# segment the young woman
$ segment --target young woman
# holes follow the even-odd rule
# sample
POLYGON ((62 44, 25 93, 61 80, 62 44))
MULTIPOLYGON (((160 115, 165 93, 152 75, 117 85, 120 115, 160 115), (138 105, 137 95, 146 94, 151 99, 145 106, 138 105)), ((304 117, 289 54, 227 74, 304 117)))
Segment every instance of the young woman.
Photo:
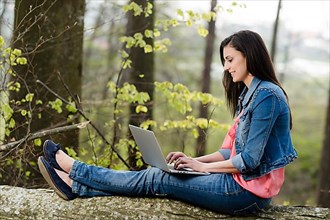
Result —
POLYGON ((180 152, 171 152, 166 158, 169 163, 174 163, 176 168, 190 168, 197 171, 206 171, 212 174, 205 176, 170 174, 156 168, 150 168, 140 171, 120 171, 88 165, 79 161, 75 161, 61 150, 59 145, 49 141, 44 142, 44 151, 45 157, 40 157, 38 161, 39 169, 46 180, 59 196, 67 200, 81 197, 121 195, 130 196, 154 196, 161 195, 186 202, 215 211, 232 214, 249 214, 267 209, 270 205, 272 197, 278 194, 284 180, 284 167, 296 158, 297 154, 291 142, 290 132, 292 121, 287 96, 276 77, 272 63, 265 45, 259 34, 247 30, 236 33, 223 40, 220 47, 221 60, 225 70, 223 80, 228 106, 235 118, 235 122, 228 132, 220 150, 214 153, 196 158, 191 158, 180 152))

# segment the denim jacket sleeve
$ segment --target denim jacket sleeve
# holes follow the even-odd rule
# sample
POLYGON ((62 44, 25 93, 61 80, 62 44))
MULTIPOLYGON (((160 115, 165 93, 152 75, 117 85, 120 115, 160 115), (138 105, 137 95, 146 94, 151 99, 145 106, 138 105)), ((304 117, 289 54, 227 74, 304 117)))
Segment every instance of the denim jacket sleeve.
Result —
POLYGON ((242 173, 250 171, 254 169, 259 165, 264 152, 265 147, 268 141, 271 131, 278 116, 281 108, 281 104, 279 100, 273 90, 265 88, 257 88, 247 108, 242 111, 244 111, 241 117, 238 128, 236 139, 236 144, 240 145, 237 151, 238 151, 236 156, 232 158, 232 162, 235 167, 242 173), (247 134, 247 137, 241 137, 247 134))
POLYGON ((224 158, 226 160, 228 160, 230 158, 231 150, 229 149, 220 149, 219 152, 224 158))

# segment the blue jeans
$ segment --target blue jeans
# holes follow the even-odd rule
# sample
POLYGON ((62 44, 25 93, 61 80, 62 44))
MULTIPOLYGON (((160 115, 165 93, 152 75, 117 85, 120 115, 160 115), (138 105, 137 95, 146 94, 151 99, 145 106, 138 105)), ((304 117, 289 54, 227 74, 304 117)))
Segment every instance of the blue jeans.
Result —
POLYGON ((79 161, 75 161, 71 170, 69 177, 73 180, 72 191, 82 197, 105 196, 117 195, 132 196, 162 196, 186 202, 208 209, 219 212, 231 214, 249 214, 261 211, 267 209, 270 205, 271 199, 265 199, 258 197, 246 190, 236 183, 231 174, 219 173, 204 176, 177 174, 169 174, 157 168, 150 168, 139 171, 118 171, 96 166, 87 165, 79 161))

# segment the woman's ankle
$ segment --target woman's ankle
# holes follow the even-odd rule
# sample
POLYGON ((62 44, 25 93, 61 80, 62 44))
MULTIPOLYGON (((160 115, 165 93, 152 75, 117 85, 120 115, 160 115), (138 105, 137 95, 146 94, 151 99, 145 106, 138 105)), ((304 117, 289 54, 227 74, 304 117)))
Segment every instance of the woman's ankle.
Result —
POLYGON ((62 171, 55 169, 55 171, 60 178, 70 187, 72 188, 72 179, 70 179, 69 175, 66 173, 62 171))
POLYGON ((62 150, 58 150, 60 151, 57 151, 55 156, 56 158, 56 160, 59 165, 65 172, 70 173, 72 167, 74 162, 74 159, 72 158, 63 151, 62 150))

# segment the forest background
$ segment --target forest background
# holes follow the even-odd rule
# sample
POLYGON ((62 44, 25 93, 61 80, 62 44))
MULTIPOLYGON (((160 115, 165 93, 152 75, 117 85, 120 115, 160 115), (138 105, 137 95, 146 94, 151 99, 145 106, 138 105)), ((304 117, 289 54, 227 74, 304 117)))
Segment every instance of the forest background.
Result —
MULTIPOLYGON (((15 59, 27 56, 27 61, 16 62, 33 68, 13 68, 17 73, 37 71, 41 54, 48 64, 54 61, 53 69, 47 70, 43 79, 34 77, 36 92, 25 90, 24 82, 29 82, 30 76, 25 74, 21 85, 16 84, 15 76, 6 77, 7 72, 1 71, 1 118, 0 132, 1 142, 5 144, 23 138, 23 142, 0 151, 0 183, 37 188, 45 185, 36 168, 35 160, 41 153, 41 143, 47 137, 43 136, 27 141, 31 135, 41 130, 58 128, 71 129, 65 126, 88 120, 92 124, 66 136, 50 134, 51 138, 64 144, 71 155, 89 163, 117 169, 141 168, 145 167, 140 155, 131 140, 113 138, 127 136, 127 123, 132 122, 154 130, 165 152, 181 150, 191 156, 198 154, 196 140, 201 128, 207 131, 205 142, 205 153, 210 153, 219 149, 227 129, 232 119, 224 103, 224 95, 221 80, 223 70, 219 58, 219 44, 224 37, 239 30, 250 29, 261 34, 271 52, 274 52, 273 60, 279 77, 289 96, 294 125, 292 132, 293 141, 300 158, 286 169, 286 180, 280 195, 276 197, 275 202, 281 204, 316 205, 321 164, 322 148, 329 133, 325 132, 326 120, 326 111, 329 104, 329 1, 217 1, 216 20, 210 15, 211 1, 155 1, 153 7, 143 11, 143 16, 154 24, 152 32, 142 32, 146 40, 139 41, 141 35, 134 35, 134 43, 128 36, 139 16, 126 16, 130 12, 137 13, 139 9, 125 1, 87 0, 84 6, 77 3, 74 7, 84 10, 70 25, 40 41, 40 32, 37 38, 36 50, 28 53, 26 47, 18 43, 21 36, 14 31, 20 27, 14 21, 14 16, 19 17, 14 9, 18 5, 23 6, 22 1, 0 1, 1 22, 0 33, 7 45, 23 50, 22 54, 16 51, 15 59), (77 50, 76 42, 65 47, 72 48, 73 60, 81 60, 80 72, 73 74, 70 69, 62 70, 58 66, 72 59, 66 52, 62 53, 61 62, 55 62, 58 58, 46 51, 51 47, 41 47, 50 41, 54 41, 53 47, 58 44, 64 44, 72 38, 81 41, 81 49, 77 50), (130 75, 135 67, 134 62, 152 64, 153 78, 149 81, 147 72, 140 71, 134 80, 130 75), (198 93, 205 81, 204 73, 207 63, 209 59, 210 79, 208 92, 214 96, 204 96, 198 93), (135 84, 154 85, 154 95, 137 92, 124 82, 135 84), (22 128, 31 128, 37 117, 46 118, 46 111, 56 123, 46 124, 38 122, 36 128, 25 131, 23 136, 17 132, 22 128), (205 58, 209 28, 214 21, 214 39, 212 56, 205 58), (21 102, 32 103, 32 99, 42 107, 35 118, 31 116, 38 109, 30 106, 23 110, 21 102), (210 108, 205 121, 199 117, 200 102, 210 108), (13 96, 8 93, 25 91, 23 96, 16 98, 15 105, 7 105, 13 96), (146 55, 135 55, 132 48, 141 46, 146 55), (49 93, 48 99, 44 100, 35 98, 42 93, 49 93), (74 144, 65 141, 77 135, 78 139, 74 144), (14 166, 17 171, 8 179, 8 173, 14 166), (20 124, 16 114, 24 118, 24 123, 20 124), (9 118, 7 106, 12 106, 12 112, 9 118), (82 23, 82 31, 74 28, 82 23), (61 97, 60 87, 66 90, 61 97), (47 89, 37 93, 37 88, 47 89), (81 75, 81 83, 75 80, 81 75), (276 47, 273 46, 275 32, 276 47), (129 43, 138 45, 129 47, 129 43), (73 78, 65 78, 69 74, 73 78), (149 44, 151 38, 155 40, 149 44), (152 61, 148 60, 152 54, 152 61), (163 83, 149 83, 154 81, 163 83)), ((56 9, 56 1, 49 5, 44 1, 34 1, 48 9, 37 13, 46 15, 56 9)), ((67 15, 58 13, 57 19, 67 21, 67 15)), ((28 12, 20 17, 27 20, 28 12)), ((54 30, 58 27, 53 21, 54 30)), ((44 30, 39 26, 36 30, 44 30)))

